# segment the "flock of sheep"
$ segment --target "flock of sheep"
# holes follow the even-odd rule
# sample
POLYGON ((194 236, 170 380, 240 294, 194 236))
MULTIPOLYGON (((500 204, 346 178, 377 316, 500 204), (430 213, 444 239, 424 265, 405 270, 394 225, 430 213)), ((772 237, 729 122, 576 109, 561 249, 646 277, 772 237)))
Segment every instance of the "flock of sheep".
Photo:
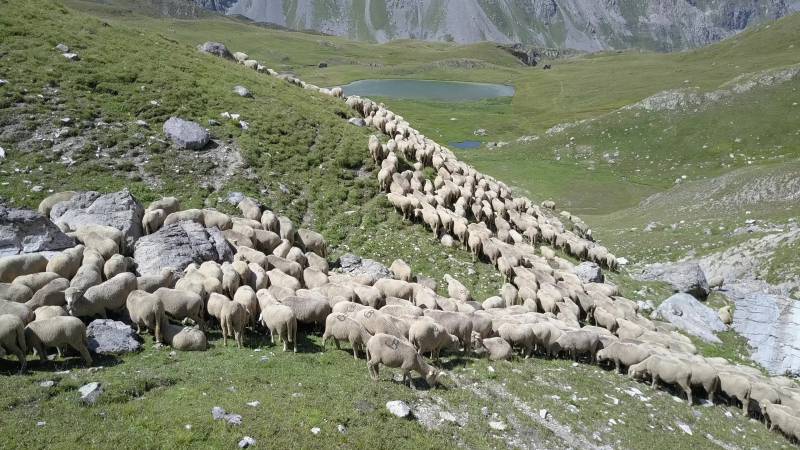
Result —
MULTIPOLYGON (((574 263, 557 255, 556 248, 580 260, 590 260, 615 271, 617 257, 593 241, 591 232, 581 220, 564 212, 556 216, 553 202, 536 205, 526 198, 514 197, 506 185, 475 171, 380 104, 358 97, 347 97, 346 102, 387 139, 371 136, 367 145, 379 169, 378 180, 390 203, 407 219, 422 221, 439 238, 456 239, 477 258, 493 263, 506 280, 499 295, 478 303, 458 280, 446 275, 446 296, 428 279, 416 278, 408 264, 398 259, 390 266, 395 278, 342 274, 329 269, 327 244, 320 234, 299 227, 248 198, 239 203, 240 218, 209 209, 181 210, 178 199, 167 198, 154 202, 144 212, 143 227, 147 233, 187 220, 220 229, 236 252, 231 262, 207 261, 152 276, 135 276, 135 263, 124 255, 126 244, 119 229, 91 224, 70 232, 81 244, 49 259, 38 253, 0 258, 0 355, 15 354, 24 372, 27 349, 45 359, 48 349, 72 347, 90 364, 84 321, 94 317, 130 317, 131 323, 154 334, 156 340, 180 350, 206 350, 206 329, 218 323, 225 346, 230 336, 241 347, 245 332, 267 332, 287 350, 297 351, 298 326, 324 325, 323 341, 348 342, 355 358, 364 351, 370 376, 377 381, 379 365, 401 369, 405 383, 413 370, 434 386, 444 373, 434 364, 442 350, 481 354, 492 360, 511 359, 516 351, 521 356, 564 357, 611 365, 637 379, 678 387, 692 403, 694 392, 741 405, 744 414, 754 413, 791 438, 800 438, 800 388, 788 377, 766 377, 756 369, 698 355, 691 341, 668 324, 652 321, 640 314, 637 303, 622 297, 614 285, 583 280, 576 275, 574 263), (401 157, 413 164, 413 170, 399 171, 401 157)), ((72 198, 70 193, 57 193, 42 202, 39 209, 45 216, 56 203, 72 198)), ((342 98, 341 88, 323 90, 286 76, 289 82, 342 98)), ((266 72, 258 63, 234 53, 241 63, 266 72)))

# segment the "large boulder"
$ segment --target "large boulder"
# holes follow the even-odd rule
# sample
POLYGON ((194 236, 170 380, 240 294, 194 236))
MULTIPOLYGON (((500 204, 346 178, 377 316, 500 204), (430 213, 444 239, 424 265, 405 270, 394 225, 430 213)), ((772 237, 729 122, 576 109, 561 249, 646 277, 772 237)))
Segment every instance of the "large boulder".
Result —
POLYGON ((163 124, 163 131, 168 138, 179 148, 197 150, 204 148, 209 143, 210 137, 208 131, 197 123, 176 117, 172 117, 163 124))
POLYGON ((604 283, 604 276, 601 268, 597 263, 586 261, 579 264, 575 267, 575 275, 584 283, 604 283))
POLYGON ((135 352, 141 349, 142 345, 135 331, 128 325, 122 322, 106 319, 98 319, 91 322, 87 327, 87 346, 90 351, 96 354, 109 355, 107 354, 117 355, 127 353, 135 352))
POLYGON ((347 253, 339 258, 338 265, 342 272, 353 276, 366 275, 373 277, 374 279, 387 278, 393 278, 392 272, 384 265, 376 261, 369 259, 363 259, 356 255, 347 253))
POLYGON ((76 193, 70 200, 58 203, 51 208, 50 217, 63 231, 74 231, 84 225, 101 225, 113 227, 121 231, 125 239, 123 251, 132 248, 135 241, 143 235, 142 224, 144 208, 129 191, 126 189, 115 193, 103 194, 92 191, 76 193))
POLYGON ((220 262, 231 261, 233 257, 233 250, 222 233, 216 228, 206 228, 196 222, 184 221, 163 227, 155 233, 143 237, 137 241, 134 250, 134 259, 137 263, 138 271, 141 276, 158 275, 166 268, 172 268, 182 272, 189 264, 194 263, 200 264, 206 261, 215 261, 220 262))
POLYGON ((25 253, 30 253, 48 251, 57 251, 76 246, 74 239, 63 233, 51 220, 36 211, 10 208, 0 205, 0 257, 25 253))
POLYGON ((677 293, 665 300, 651 315, 652 319, 667 321, 679 328, 708 342, 721 344, 721 340, 713 333, 723 331, 727 329, 715 310, 708 307, 689 294, 677 293))
POLYGON ((639 278, 646 281, 662 281, 670 284, 674 292, 687 293, 701 300, 705 300, 710 292, 709 286, 705 275, 700 265, 694 262, 681 262, 683 263, 665 264, 653 264, 645 267, 639 275, 639 278))
POLYGON ((227 59, 233 60, 233 56, 224 44, 217 42, 208 41, 198 46, 198 50, 201 52, 210 54, 227 59))

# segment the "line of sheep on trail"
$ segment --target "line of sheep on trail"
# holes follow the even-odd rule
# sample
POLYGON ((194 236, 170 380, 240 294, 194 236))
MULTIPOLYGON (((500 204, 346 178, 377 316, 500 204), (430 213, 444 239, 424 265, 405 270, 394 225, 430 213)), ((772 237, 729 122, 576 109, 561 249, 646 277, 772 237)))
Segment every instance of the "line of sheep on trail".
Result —
MULTIPOLYGON (((418 280, 408 264, 398 259, 391 266, 394 278, 344 274, 330 269, 327 243, 321 234, 299 227, 248 198, 240 202, 241 218, 210 209, 182 209, 176 197, 153 202, 145 211, 142 226, 150 234, 166 225, 189 221, 220 230, 235 252, 231 262, 203 261, 153 276, 136 276, 135 261, 121 253, 126 246, 119 230, 89 224, 69 233, 81 244, 50 257, 35 253, 0 258, 0 355, 16 355, 24 372, 27 351, 34 350, 44 361, 48 349, 72 347, 90 364, 84 321, 96 317, 118 317, 154 334, 156 340, 179 350, 206 350, 206 330, 220 326, 224 346, 231 337, 240 348, 246 333, 269 333, 273 344, 282 342, 284 351, 297 351, 299 327, 311 333, 315 326, 324 326, 322 341, 347 342, 355 358, 365 354, 369 375, 377 381, 380 365, 399 369, 412 388, 411 371, 419 373, 431 387, 439 383, 444 372, 435 365, 442 351, 482 355, 496 361, 528 356, 563 357, 610 366, 642 381, 678 387, 692 403, 696 391, 714 402, 735 403, 792 438, 800 438, 800 389, 791 378, 764 376, 754 368, 733 364, 723 358, 700 357, 691 341, 668 324, 649 320, 638 312, 638 304, 621 296, 615 285, 581 281, 572 262, 555 254, 555 247, 579 259, 591 259, 614 271, 617 258, 591 240, 591 232, 580 220, 565 213, 572 230, 555 217, 552 201, 537 207, 529 199, 513 197, 508 187, 458 161, 450 151, 425 137, 383 106, 359 97, 348 97, 345 102, 388 138, 385 144, 375 135, 366 144, 379 169, 378 179, 390 202, 409 220, 420 220, 437 235, 451 234, 475 256, 494 264, 506 279, 499 295, 478 303, 460 281, 445 275, 446 295, 440 295, 434 282, 418 280), (414 171, 398 172, 401 157, 413 162, 414 171), (434 181, 425 177, 423 168, 435 169, 434 181)), ((71 197, 59 192, 41 202, 42 212, 71 197)), ((335 87, 328 95, 340 97, 335 87)))

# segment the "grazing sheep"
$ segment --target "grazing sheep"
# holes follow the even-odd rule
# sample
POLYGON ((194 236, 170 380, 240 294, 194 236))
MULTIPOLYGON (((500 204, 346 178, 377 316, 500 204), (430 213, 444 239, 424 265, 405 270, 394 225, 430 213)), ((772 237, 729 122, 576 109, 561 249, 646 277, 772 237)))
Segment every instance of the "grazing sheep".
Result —
POLYGON ((365 348, 367 343, 372 335, 358 322, 343 313, 331 314, 326 318, 325 326, 325 330, 323 334, 323 348, 325 346, 327 339, 332 338, 337 349, 340 349, 339 340, 347 340, 350 344, 353 351, 353 358, 358 359, 358 350, 365 348))
POLYGON ((404 281, 409 282, 413 282, 412 269, 406 262, 401 259, 397 259, 391 264, 390 269, 395 275, 395 279, 404 281))
POLYGON ((457 312, 429 310, 425 309, 424 315, 430 317, 435 321, 445 327, 449 333, 459 338, 459 340, 465 353, 469 354, 471 347, 472 322, 467 314, 457 312))
POLYGON ((405 281, 386 278, 381 278, 373 286, 381 292, 383 298, 394 297, 409 300, 413 299, 413 288, 411 284, 405 281))
POLYGON ((99 253, 104 260, 109 258, 115 254, 120 253, 120 247, 117 241, 110 237, 104 236, 99 233, 93 231, 78 235, 79 241, 83 243, 87 249, 92 249, 99 253))
POLYGON ((581 330, 564 332, 552 345, 554 354, 563 352, 567 352, 572 359, 577 361, 580 355, 588 354, 592 362, 596 362, 596 355, 601 346, 601 342, 597 333, 581 330))
POLYGON ((206 228, 211 228, 215 227, 222 231, 229 230, 233 227, 232 219, 228 215, 212 209, 204 209, 202 214, 203 224, 206 228))
POLYGON ((115 276, 108 280, 96 286, 91 287, 84 292, 82 296, 93 302, 101 304, 107 311, 117 311, 125 308, 127 299, 129 294, 137 289, 137 278, 131 273, 125 272, 115 276))
POLYGON ((770 431, 774 431, 777 428, 784 434, 791 439, 792 438, 797 441, 800 441, 800 417, 797 416, 797 411, 785 406, 765 402, 761 406, 765 421, 770 431))
POLYGON ((501 337, 494 337, 490 338, 479 339, 477 344, 487 351, 489 360, 492 361, 506 360, 510 359, 513 353, 513 350, 510 344, 501 337))
POLYGON ((459 348, 459 338, 448 333, 445 327, 429 319, 427 320, 417 320, 412 323, 408 334, 410 342, 417 350, 420 355, 430 351, 431 359, 438 360, 441 349, 454 348, 459 348))
POLYGON ((635 379, 642 379, 649 374, 652 380, 652 387, 656 388, 661 381, 671 384, 675 384, 682 388, 686 395, 689 404, 693 404, 692 392, 690 383, 691 373, 691 368, 679 360, 661 355, 654 354, 638 364, 631 365, 628 370, 628 374, 635 379))
POLYGON ((19 276, 33 274, 46 271, 48 260, 42 254, 38 253, 25 254, 0 257, 0 282, 5 283, 10 283, 19 276))
POLYGON ((378 309, 384 305, 384 298, 381 291, 373 286, 368 286, 354 285, 353 290, 359 302, 363 305, 367 305, 375 309, 378 309))
POLYGON ((724 283, 724 279, 723 277, 718 275, 718 276, 713 277, 709 280, 708 281, 709 289, 721 289, 724 283))
POLYGON ((248 314, 245 307, 241 304, 233 301, 224 304, 220 312, 220 321, 223 339, 223 345, 227 347, 227 337, 234 337, 238 348, 241 348, 243 344, 243 337, 248 314))
POLYGON ((366 351, 370 376, 374 381, 378 381, 380 364, 394 368, 401 368, 403 376, 403 384, 407 379, 410 386, 415 388, 409 375, 412 370, 417 372, 424 377, 429 386, 437 385, 442 372, 438 372, 434 367, 427 364, 422 357, 411 344, 404 340, 388 334, 377 334, 368 340, 366 351))
POLYGON ((327 275, 329 272, 329 266, 328 261, 324 258, 312 252, 306 252, 305 256, 309 267, 321 271, 327 275))
POLYGON ((533 354, 535 342, 535 336, 530 324, 504 323, 498 329, 499 336, 513 347, 517 347, 521 349, 521 354, 526 358, 533 354))
POLYGON ((58 274, 62 277, 70 280, 74 277, 81 266, 85 249, 85 245, 78 245, 78 246, 65 250, 50 259, 46 267, 46 272, 53 272, 58 274))
POLYGON ((269 330, 271 343, 275 344, 275 334, 277 334, 279 341, 282 341, 284 345, 283 352, 288 351, 288 344, 292 343, 294 352, 297 353, 297 319, 291 307, 280 304, 262 304, 261 309, 260 322, 269 330))
POLYGON ((266 210, 262 213, 261 219, 262 227, 266 230, 275 233, 279 232, 280 228, 280 224, 277 216, 272 211, 266 210))
POLYGON ((19 318, 22 322, 26 324, 34 320, 34 313, 28 306, 22 303, 12 302, 0 299, 0 315, 10 314, 19 318))
POLYGON ((507 307, 507 302, 502 298, 498 296, 494 296, 486 299, 482 304, 483 310, 494 309, 503 309, 507 307))
POLYGON ((65 308, 61 306, 43 306, 38 308, 34 311, 35 319, 33 320, 42 320, 60 316, 67 316, 69 315, 65 308))
POLYGON ((0 350, 8 354, 14 354, 17 358, 20 364, 20 368, 19 373, 21 374, 25 371, 26 365, 26 359, 27 347, 25 333, 25 324, 17 316, 9 314, 2 314, 0 317, 0 350))
POLYGON ((70 287, 70 282, 64 278, 56 278, 48 283, 43 287, 41 289, 37 290, 31 299, 25 303, 31 310, 35 310, 40 307, 45 306, 62 306, 66 305, 66 301, 64 292, 70 287))
POLYGON ((133 290, 129 295, 126 302, 126 306, 132 323, 136 325, 137 329, 137 333, 141 333, 143 327, 153 331, 156 342, 163 343, 163 337, 161 331, 161 325, 166 319, 164 307, 164 303, 157 295, 148 293, 144 291, 133 290))
POLYGON ((142 226, 145 234, 148 235, 156 232, 163 226, 168 215, 163 209, 156 209, 154 210, 149 210, 144 213, 142 220, 142 226))
POLYGON ((319 298, 303 298, 295 296, 290 296, 280 301, 281 304, 288 306, 292 309, 298 322, 310 324, 321 324, 325 322, 326 318, 331 312, 331 307, 327 300, 319 298))
POLYGON ((92 359, 87 348, 86 327, 81 320, 75 317, 55 317, 44 320, 31 322, 25 328, 25 336, 28 348, 34 349, 37 353, 42 361, 47 361, 46 348, 60 348, 68 346, 79 352, 87 365, 92 365, 92 359))
POLYGON ((162 301, 165 314, 178 321, 188 318, 195 322, 199 327, 202 332, 205 328, 205 323, 203 319, 204 309, 204 303, 202 297, 198 294, 190 292, 166 288, 160 288, 154 291, 154 295, 162 301))
POLYGON ((35 293, 49 283, 55 279, 62 278, 59 274, 52 272, 40 272, 35 274, 23 275, 15 278, 12 284, 25 286, 32 290, 35 293))
POLYGON ((394 318, 388 314, 368 308, 356 311, 351 315, 355 320, 365 327, 368 332, 373 335, 380 334, 389 334, 403 339, 407 339, 407 332, 398 326, 398 324, 394 318))
POLYGON ((180 351, 203 351, 207 350, 208 346, 206 335, 202 330, 191 327, 185 327, 165 322, 162 326, 162 331, 165 343, 174 349, 180 351))
POLYGON ((751 393, 752 387, 751 381, 744 375, 739 374, 728 371, 720 371, 718 376, 720 381, 719 390, 726 395, 729 401, 736 400, 742 404, 743 415, 748 415, 749 401, 751 393))
POLYGON ((300 281, 298 279, 291 276, 278 269, 274 269, 267 272, 267 275, 269 279, 271 286, 284 288, 288 289, 292 291, 296 291, 302 288, 300 281))
POLYGON ((241 210, 244 218, 252 220, 260 220, 262 216, 261 206, 258 202, 251 198, 245 197, 242 201, 238 203, 237 207, 241 210))
POLYGON ((204 224, 204 210, 196 209, 187 209, 189 210, 176 211, 167 215, 168 216, 164 219, 163 226, 167 226, 176 223, 180 222, 185 221, 195 222, 200 224, 204 224))
POLYGON ((629 367, 643 361, 653 353, 645 346, 632 343, 617 342, 605 347, 597 352, 597 362, 602 363, 608 361, 612 361, 617 371, 622 372, 623 367, 629 367))
POLYGON ((147 207, 146 211, 163 210, 166 216, 180 210, 180 203, 178 199, 174 197, 166 197, 159 200, 154 201, 147 207))
POLYGON ((459 302, 467 302, 472 300, 470 292, 463 284, 448 274, 445 273, 444 280, 447 284, 447 288, 448 296, 454 299, 459 302))
POLYGON ((374 309, 369 306, 358 303, 353 302, 343 301, 335 304, 332 308, 332 314, 342 313, 346 314, 351 315, 356 312, 361 310, 370 309, 368 310, 374 309))

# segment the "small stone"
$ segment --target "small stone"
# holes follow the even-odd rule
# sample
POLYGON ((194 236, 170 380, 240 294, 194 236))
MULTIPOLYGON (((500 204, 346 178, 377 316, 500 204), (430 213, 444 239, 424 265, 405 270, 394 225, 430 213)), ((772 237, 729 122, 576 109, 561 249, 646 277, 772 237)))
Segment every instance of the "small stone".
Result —
POLYGON ((389 412, 397 417, 402 418, 408 417, 411 413, 411 410, 408 404, 400 400, 396 400, 394 401, 390 401, 386 403, 386 407, 389 411, 389 412))
POLYGON ((499 431, 504 431, 507 429, 507 425, 504 422, 500 421, 490 421, 488 424, 491 429, 499 431))
POLYGON ((4 86, 4 85, 8 84, 8 81, 4 79, 0 79, 0 87, 4 86))
POLYGON ((56 45, 55 49, 63 53, 65 53, 69 52, 69 47, 66 45, 62 43, 60 43, 56 45))
POLYGON ((46 421, 37 421, 36 426, 38 427, 42 427, 46 425, 46 421))
POLYGON ((192 425, 191 424, 187 424, 183 427, 187 430, 191 430, 192 429, 192 425))
POLYGON ((72 119, 68 117, 66 117, 61 119, 60 118, 60 122, 65 125, 70 125, 68 124, 72 123, 72 119))
POLYGON ((338 424, 337 426, 337 430, 340 434, 344 434, 343 435, 347 433, 347 430, 345 426, 341 424, 338 424))
POLYGON ((457 417, 453 414, 449 412, 445 411, 439 411, 439 416, 441 420, 446 422, 457 423, 457 417))
POLYGON ((67 60, 72 61, 79 61, 80 59, 79 55, 74 53, 64 53, 63 55, 67 60))
POLYGON ((171 351, 168 355, 173 358, 177 356, 177 353, 175 351, 171 351))
POLYGON ((547 417, 549 413, 546 409, 543 409, 539 410, 539 415, 542 420, 547 419, 547 417))
POLYGON ((686 424, 682 422, 678 421, 676 424, 683 432, 689 435, 693 435, 693 433, 690 427, 686 424))
POLYGON ((149 128, 149 124, 145 121, 140 119, 135 122, 137 126, 145 128, 149 128))
POLYGON ((6 158, 6 152, 4 148, 0 147, 0 160, 6 158))
POLYGON ((355 117, 353 118, 348 119, 348 123, 351 125, 358 127, 365 127, 366 123, 364 119, 355 117))
POLYGON ((319 435, 321 433, 321 429, 318 427, 313 427, 311 430, 312 434, 317 435, 319 435))
POLYGON ((95 404, 103 392, 102 385, 97 382, 91 382, 79 388, 79 392, 81 395, 80 400, 85 404, 90 406, 95 404))
POLYGON ((253 97, 251 92, 246 87, 239 85, 233 87, 233 92, 242 97, 251 98, 253 97))
POLYGON ((481 408, 481 414, 486 417, 487 417, 490 415, 489 408, 484 406, 484 407, 481 408))
POLYGON ((56 385, 55 381, 51 380, 46 380, 39 383, 39 386, 43 388, 50 388, 56 385))
POLYGON ((240 128, 243 130, 248 130, 250 126, 248 122, 241 120, 240 119, 239 124, 240 128))
POLYGON ((44 187, 39 185, 38 185, 31 187, 31 192, 33 192, 37 193, 42 191, 43 189, 44 191, 44 187))
POLYGON ((226 414, 224 409, 220 407, 213 407, 212 410, 212 416, 214 420, 220 420, 224 418, 225 414, 226 414))
POLYGON ((254 408, 260 406, 260 401, 251 401, 253 402, 248 402, 247 405, 254 408))
POLYGON ((238 446, 240 448, 247 448, 253 445, 255 445, 256 441, 255 439, 249 436, 245 436, 244 438, 239 441, 238 446))

